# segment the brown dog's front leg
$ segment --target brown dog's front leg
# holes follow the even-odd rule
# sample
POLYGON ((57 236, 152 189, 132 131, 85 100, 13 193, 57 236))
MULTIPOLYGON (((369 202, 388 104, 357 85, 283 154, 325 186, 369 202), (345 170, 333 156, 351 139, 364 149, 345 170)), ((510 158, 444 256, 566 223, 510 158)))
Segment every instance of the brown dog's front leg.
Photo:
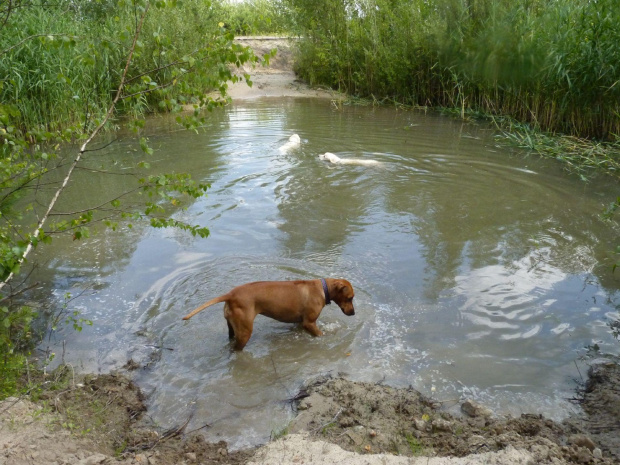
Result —
POLYGON ((236 333, 235 338, 234 350, 239 350, 237 351, 243 350, 243 349, 249 340, 251 336, 251 331, 241 330, 236 333))
POLYGON ((311 334, 316 337, 319 337, 323 335, 323 333, 317 326, 315 321, 304 321, 302 325, 305 330, 306 330, 311 334))

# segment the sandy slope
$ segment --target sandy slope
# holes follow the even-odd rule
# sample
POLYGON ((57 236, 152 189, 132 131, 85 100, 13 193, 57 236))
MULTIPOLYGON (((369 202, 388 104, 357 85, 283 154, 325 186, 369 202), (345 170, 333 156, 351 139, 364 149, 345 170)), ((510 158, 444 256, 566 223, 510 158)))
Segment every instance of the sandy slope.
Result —
POLYGON ((257 56, 261 57, 274 48, 278 50, 276 56, 270 60, 270 65, 266 67, 258 66, 254 68, 247 67, 242 70, 238 70, 236 74, 240 76, 245 72, 250 73, 253 84, 250 88, 243 80, 230 86, 228 92, 233 100, 250 99, 264 97, 303 97, 326 98, 337 98, 341 96, 336 92, 324 89, 313 89, 297 79, 292 69, 293 65, 295 39, 272 37, 239 37, 235 40, 241 44, 252 48, 257 56))

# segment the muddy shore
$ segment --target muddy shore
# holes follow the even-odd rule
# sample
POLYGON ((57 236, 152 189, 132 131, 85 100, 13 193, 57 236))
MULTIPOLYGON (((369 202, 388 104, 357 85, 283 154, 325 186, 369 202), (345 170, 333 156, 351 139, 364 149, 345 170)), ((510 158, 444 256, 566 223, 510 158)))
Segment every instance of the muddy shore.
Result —
POLYGON ((143 464, 265 464, 305 463, 478 465, 487 464, 620 464, 620 366, 616 360, 592 365, 584 391, 576 390, 575 401, 582 405, 583 415, 572 417, 560 424, 534 413, 524 414, 517 418, 496 416, 483 406, 467 399, 461 401, 462 416, 448 415, 439 403, 412 389, 396 389, 386 385, 354 382, 340 378, 318 377, 291 400, 298 413, 289 425, 282 425, 281 437, 256 450, 229 451, 226 442, 206 443, 200 431, 209 428, 208 422, 194 432, 186 429, 188 421, 164 431, 150 420, 143 395, 126 374, 116 374, 76 376, 69 366, 62 367, 43 381, 44 390, 28 397, 7 399, 0 403, 0 465, 53 464, 120 464, 124 465, 143 464))
MULTIPOLYGON (((532 412, 516 418, 498 417, 483 406, 467 399, 459 399, 462 415, 447 415, 442 404, 411 389, 391 388, 387 379, 384 384, 355 383, 341 378, 320 377, 313 380, 290 401, 298 413, 289 425, 283 425, 278 438, 256 450, 230 451, 225 442, 207 443, 200 432, 209 428, 208 417, 201 428, 188 432, 185 422, 164 431, 150 420, 144 395, 131 380, 131 369, 142 369, 130 364, 124 373, 97 375, 78 375, 67 365, 40 380, 43 388, 20 398, 7 399, 0 403, 0 465, 45 464, 133 464, 309 464, 425 464, 429 465, 484 464, 620 464, 620 367, 616 358, 592 364, 585 386, 576 387, 574 401, 582 406, 583 415, 572 417, 560 424, 532 412)), ((342 99, 341 95, 330 91, 310 88, 296 79, 292 69, 291 42, 285 39, 265 38, 241 38, 240 42, 253 47, 259 56, 276 46, 280 50, 268 69, 244 70, 252 72, 254 84, 250 89, 244 82, 230 86, 229 93, 233 99, 268 97, 313 97, 342 99)))

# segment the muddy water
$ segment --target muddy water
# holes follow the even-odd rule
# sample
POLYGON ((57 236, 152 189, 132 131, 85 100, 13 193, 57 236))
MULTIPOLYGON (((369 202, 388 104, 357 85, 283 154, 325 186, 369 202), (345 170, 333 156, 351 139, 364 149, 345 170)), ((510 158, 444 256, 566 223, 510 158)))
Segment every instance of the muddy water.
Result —
MULTIPOLYGON (((151 122, 150 140, 157 150, 151 163, 154 170, 190 172, 195 179, 212 184, 207 197, 174 214, 177 218, 211 228, 209 239, 194 238, 187 233, 120 224, 119 233, 102 232, 79 244, 61 240, 38 253, 41 264, 32 278, 51 284, 39 291, 60 304, 66 291, 77 297, 68 304, 95 324, 79 333, 62 330, 49 341, 61 359, 61 341, 66 340, 65 360, 86 370, 105 371, 122 366, 131 358, 141 365, 135 377, 149 396, 150 415, 165 428, 182 423, 193 413, 189 429, 209 424, 204 433, 211 439, 228 439, 236 447, 260 443, 285 426, 293 413, 286 401, 304 381, 318 374, 341 373, 354 380, 381 381, 398 386, 412 386, 442 401, 470 395, 503 413, 540 412, 558 420, 567 414, 579 357, 587 345, 597 343, 604 350, 619 351, 605 321, 615 313, 619 280, 611 272, 619 225, 602 221, 599 213, 617 194, 616 186, 599 179, 587 184, 566 174, 556 163, 497 147, 491 129, 432 114, 365 107, 333 108, 327 100, 273 100, 242 103, 211 115, 209 127, 199 134, 177 130, 171 122, 162 119, 151 122), (258 280, 314 279, 325 276, 346 277, 356 286, 356 316, 346 318, 334 304, 325 308, 319 322, 326 337, 314 339, 299 328, 258 317, 249 346, 241 353, 231 352, 220 304, 183 323, 181 317, 205 301, 241 283, 258 280), (374 167, 333 166, 316 158, 327 150, 343 157, 373 158, 382 164, 374 167), (302 147, 282 154, 277 150, 293 132, 302 136, 302 147)), ((64 200, 63 209, 75 209, 85 201, 99 203, 132 184, 127 176, 87 177, 79 174, 64 200)), ((130 139, 117 142, 90 159, 94 168, 106 159, 116 160, 119 173, 138 155, 130 139)))

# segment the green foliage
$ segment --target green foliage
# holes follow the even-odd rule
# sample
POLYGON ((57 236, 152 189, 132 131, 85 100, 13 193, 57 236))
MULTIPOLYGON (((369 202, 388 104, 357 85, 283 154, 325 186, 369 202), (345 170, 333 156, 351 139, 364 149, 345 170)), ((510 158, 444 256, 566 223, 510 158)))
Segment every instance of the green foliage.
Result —
POLYGON ((64 302, 60 309, 52 314, 48 319, 48 326, 51 331, 55 332, 62 328, 58 325, 62 324, 72 327, 74 331, 81 332, 84 325, 93 326, 93 321, 80 317, 80 311, 78 310, 71 309, 69 304, 73 299, 73 297, 68 291, 64 296, 64 302))
POLYGON ((289 429, 288 425, 276 430, 272 430, 270 437, 270 441, 275 441, 279 439, 283 438, 289 434, 289 429))
POLYGON ((118 112, 135 115, 155 111, 179 109, 183 104, 198 103, 206 90, 219 88, 224 80, 232 76, 227 64, 254 60, 251 52, 233 45, 232 36, 227 29, 220 26, 222 14, 220 8, 200 0, 191 0, 178 4, 174 1, 126 1, 102 2, 61 2, 43 7, 20 8, 11 14, 0 35, 0 101, 12 104, 3 113, 11 112, 11 127, 29 131, 43 127, 50 131, 69 127, 77 123, 81 132, 87 132, 98 124, 98 119, 109 107, 112 94, 119 85, 124 67, 124 61, 131 46, 139 13, 151 4, 130 66, 126 87, 118 106, 118 112))
POLYGON ((410 450, 412 456, 419 456, 423 455, 425 448, 409 431, 404 434, 405 439, 410 450))
POLYGON ((386 98, 412 105, 453 107, 509 117, 543 130, 582 137, 614 140, 620 132, 620 47, 620 4, 615 0, 559 0, 552 2, 540 0, 434 0, 369 0, 365 2, 317 0, 286 0, 296 20, 297 32, 304 37, 297 62, 297 72, 311 83, 327 85, 363 97, 386 98))
POLYGON ((25 369, 27 361, 26 359, 28 350, 31 349, 31 323, 35 314, 29 307, 20 307, 16 309, 11 309, 6 306, 0 306, 0 399, 17 393, 19 379, 25 369))
POLYGON ((242 2, 233 2, 227 1, 219 2, 216 6, 220 20, 224 23, 226 28, 238 35, 286 34, 291 30, 292 20, 288 9, 281 0, 247 0, 242 2))

